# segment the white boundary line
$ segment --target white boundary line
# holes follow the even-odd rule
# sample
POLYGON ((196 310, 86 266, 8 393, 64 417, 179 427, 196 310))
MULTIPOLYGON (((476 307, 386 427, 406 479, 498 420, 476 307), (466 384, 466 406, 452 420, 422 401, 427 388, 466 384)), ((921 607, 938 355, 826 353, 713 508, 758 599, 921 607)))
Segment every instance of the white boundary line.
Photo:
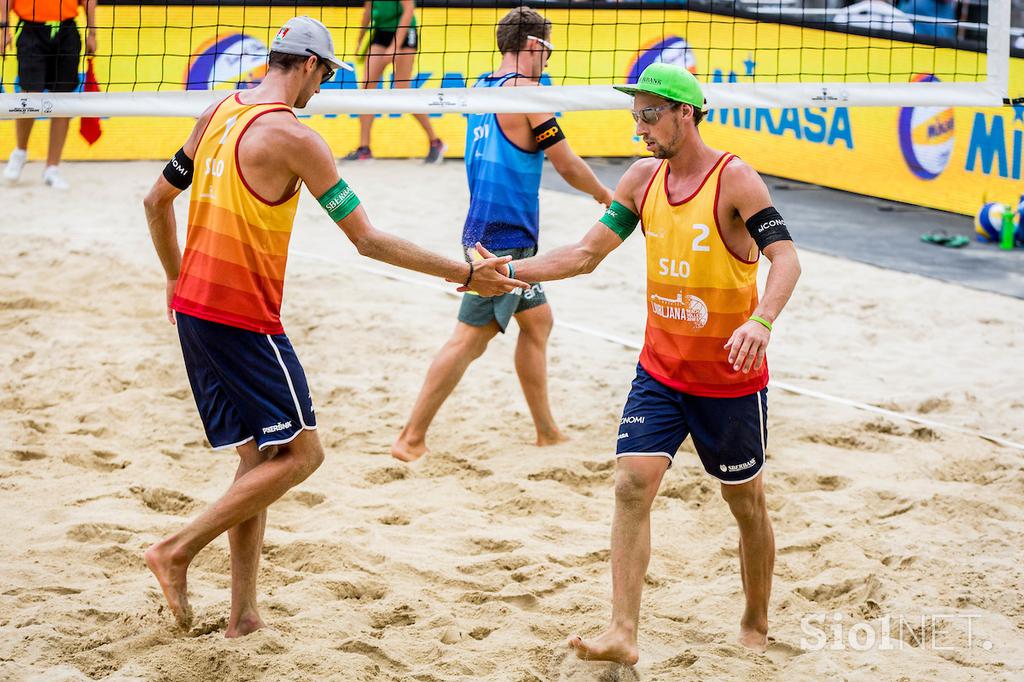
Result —
MULTIPOLYGON (((786 392, 847 406, 860 410, 931 427, 942 430, 955 432, 980 438, 996 444, 1024 452, 1024 444, 1019 443, 971 429, 935 421, 909 414, 888 409, 806 388, 800 387, 771 378, 770 386, 786 392)), ((347 264, 357 269, 389 279, 421 287, 431 288, 455 297, 462 297, 451 285, 444 285, 426 278, 407 275, 395 268, 387 269, 367 265, 361 262, 344 259, 347 264)), ((643 347, 635 341, 610 334, 582 325, 555 319, 555 325, 608 341, 635 350, 639 350, 643 347)), ((343 259, 332 258, 293 249, 292 254, 309 259, 336 265, 343 259)))

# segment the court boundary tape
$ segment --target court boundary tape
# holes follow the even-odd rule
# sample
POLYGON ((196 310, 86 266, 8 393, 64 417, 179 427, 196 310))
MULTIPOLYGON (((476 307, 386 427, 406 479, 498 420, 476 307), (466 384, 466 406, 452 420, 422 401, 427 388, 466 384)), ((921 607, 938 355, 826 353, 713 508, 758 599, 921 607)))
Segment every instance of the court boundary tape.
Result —
MULTIPOLYGON (((786 392, 846 406, 859 410, 942 430, 949 431, 980 438, 995 444, 1024 452, 1024 445, 1007 439, 964 427, 937 421, 849 399, 771 379, 769 386, 786 392)), ((461 297, 460 293, 454 290, 453 285, 444 285, 421 276, 406 275, 402 271, 384 269, 367 265, 349 258, 331 258, 298 250, 291 250, 297 256, 336 265, 343 261, 357 269, 389 279, 417 286, 430 288, 455 297, 461 297)), ((555 319, 555 325, 621 345, 630 349, 639 350, 643 347, 636 342, 576 323, 555 319)))

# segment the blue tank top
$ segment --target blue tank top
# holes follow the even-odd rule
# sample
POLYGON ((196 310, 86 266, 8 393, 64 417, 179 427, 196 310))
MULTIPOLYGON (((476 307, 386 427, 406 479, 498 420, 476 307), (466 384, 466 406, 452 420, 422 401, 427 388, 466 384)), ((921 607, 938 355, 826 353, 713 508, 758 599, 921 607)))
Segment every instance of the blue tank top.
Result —
MULTIPOLYGON (((537 246, 539 230, 539 189, 543 164, 543 151, 525 151, 509 140, 500 128, 496 113, 468 115, 465 160, 470 196, 470 204, 463 231, 463 247, 471 247, 478 241, 489 249, 529 248, 537 246)), ((486 75, 474 87, 500 87, 508 80, 519 75, 514 73, 495 77, 486 75)))

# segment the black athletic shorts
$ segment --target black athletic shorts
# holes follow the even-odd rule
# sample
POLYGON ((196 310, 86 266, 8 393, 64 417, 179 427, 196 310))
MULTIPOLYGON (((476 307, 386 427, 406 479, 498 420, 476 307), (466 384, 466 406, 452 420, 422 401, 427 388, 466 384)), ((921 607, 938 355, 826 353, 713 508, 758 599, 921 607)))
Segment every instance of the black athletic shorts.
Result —
MULTIPOLYGON (((378 45, 384 47, 389 47, 395 39, 395 32, 382 30, 374 28, 371 40, 372 44, 378 45)), ((401 47, 406 48, 418 49, 418 31, 416 26, 412 26, 408 30, 404 41, 401 47)))
POLYGON ((79 65, 82 45, 75 19, 68 19, 55 26, 35 22, 19 21, 17 43, 18 80, 21 90, 27 92, 73 92, 79 85, 79 65))

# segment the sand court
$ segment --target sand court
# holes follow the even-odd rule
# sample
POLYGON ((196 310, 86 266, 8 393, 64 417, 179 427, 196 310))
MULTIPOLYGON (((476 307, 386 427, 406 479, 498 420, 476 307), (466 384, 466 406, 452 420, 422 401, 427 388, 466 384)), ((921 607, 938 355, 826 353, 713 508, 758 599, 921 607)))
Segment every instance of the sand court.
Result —
MULTIPOLYGON (((634 235, 591 276, 545 285, 557 321, 548 358, 553 411, 571 441, 551 448, 534 448, 532 424, 511 365, 515 331, 497 340, 471 368, 430 429, 430 454, 411 468, 387 456, 433 356, 454 326, 458 302, 435 287, 442 282, 362 259, 303 189, 286 280, 283 322, 309 378, 327 461, 310 479, 270 508, 260 579, 261 608, 270 628, 240 640, 224 640, 229 591, 227 539, 221 537, 198 555, 189 576, 196 625, 186 634, 175 629, 141 552, 224 492, 237 457, 208 450, 188 385, 175 332, 163 317, 163 277, 150 243, 141 201, 163 163, 67 163, 73 189, 58 200, 43 187, 3 188, 1 281, 0 504, 6 524, 0 539, 0 677, 8 679, 582 680, 785 679, 1019 679, 1024 675, 1023 452, 973 437, 770 388, 766 486, 778 546, 768 654, 755 656, 735 643, 742 601, 734 519, 688 443, 667 475, 653 510, 652 562, 643 597, 640 664, 633 670, 574 660, 561 643, 569 633, 597 634, 610 616, 609 534, 617 425, 638 352, 580 328, 640 344, 644 320, 643 243, 634 235)), ((803 276, 773 335, 768 357, 774 380, 1024 443, 1021 341, 1024 337, 1024 301, 803 250, 803 276)), ((376 226, 455 257, 468 196, 462 164, 375 163, 341 168, 376 226)), ((542 189, 541 251, 577 239, 601 214, 589 198, 542 189)), ((182 230, 187 202, 178 199, 182 230)))

